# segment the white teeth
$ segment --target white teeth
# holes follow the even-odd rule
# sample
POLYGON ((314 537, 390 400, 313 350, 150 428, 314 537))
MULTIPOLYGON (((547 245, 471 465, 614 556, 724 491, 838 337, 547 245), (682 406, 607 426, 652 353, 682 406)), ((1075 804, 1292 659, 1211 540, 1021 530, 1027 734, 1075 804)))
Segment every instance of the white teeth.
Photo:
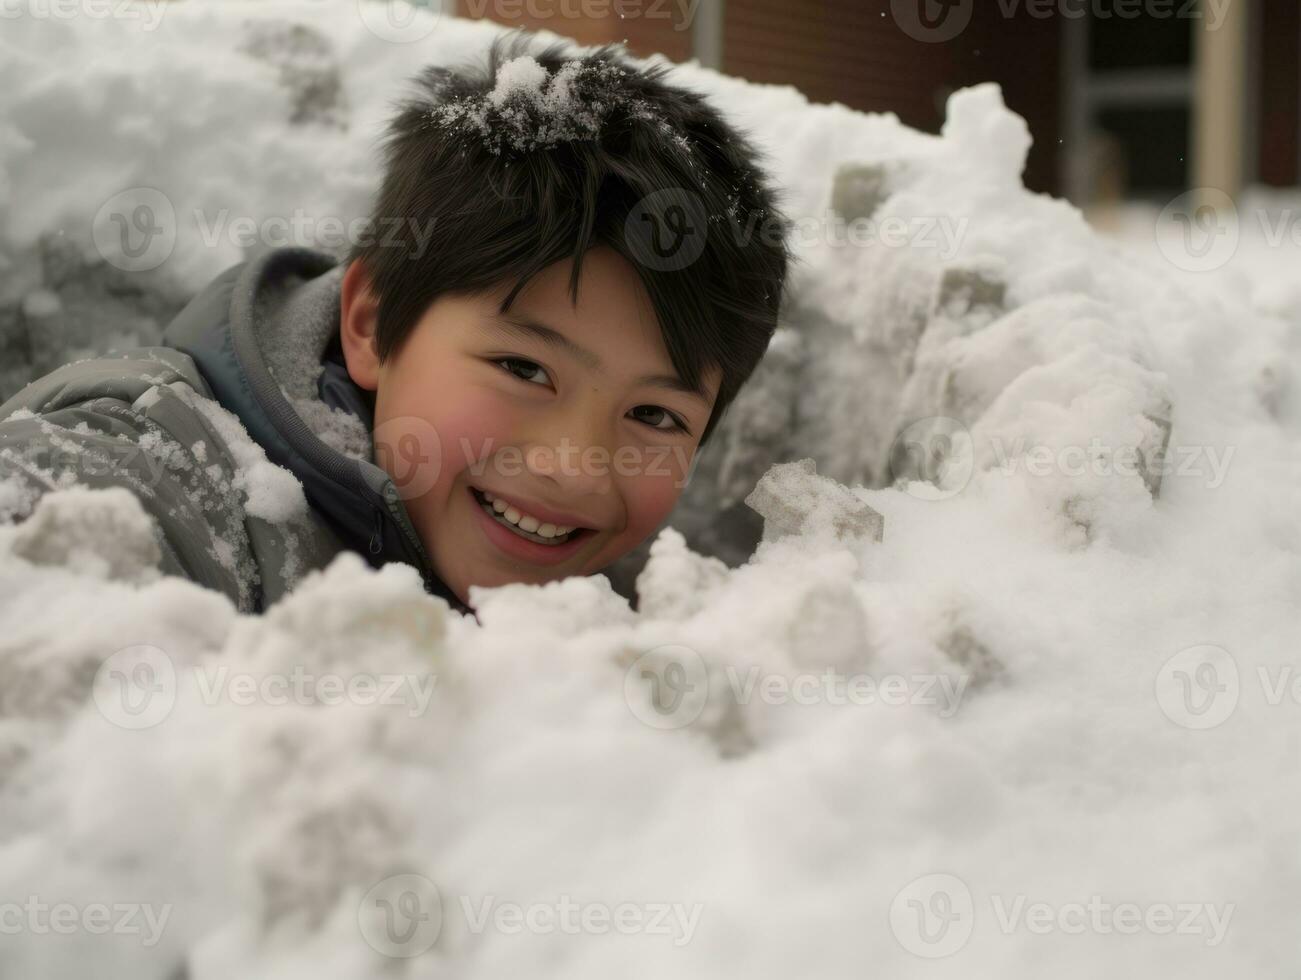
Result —
POLYGON ((556 525, 548 522, 541 522, 536 518, 522 512, 486 491, 480 491, 485 499, 496 513, 502 515, 505 519, 527 531, 536 533, 543 537, 558 537, 573 531, 575 526, 556 525))
POLYGON ((481 504, 485 511, 506 523, 527 538, 557 543, 556 539, 564 538, 576 528, 570 526, 560 526, 547 522, 540 522, 530 515, 523 514, 517 509, 494 497, 485 491, 479 491, 487 503, 481 504))

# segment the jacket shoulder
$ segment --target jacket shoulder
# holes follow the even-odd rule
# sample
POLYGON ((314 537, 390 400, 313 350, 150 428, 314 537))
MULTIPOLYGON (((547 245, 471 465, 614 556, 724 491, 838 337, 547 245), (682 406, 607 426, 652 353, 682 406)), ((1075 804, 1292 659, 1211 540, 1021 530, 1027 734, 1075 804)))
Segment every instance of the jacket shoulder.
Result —
POLYGON ((23 520, 43 493, 71 486, 130 489, 157 524, 163 570, 225 593, 242 612, 258 611, 287 591, 305 572, 324 565, 342 546, 306 504, 301 486, 291 473, 271 465, 237 420, 217 403, 191 357, 169 347, 146 347, 70 363, 33 382, 0 407, 0 489, 9 480, 9 495, 0 494, 0 520, 23 520), (16 508, 2 506, 7 498, 16 508))
POLYGON ((0 421, 21 410, 43 414, 102 398, 107 398, 132 404, 153 387, 181 382, 199 394, 211 398, 211 393, 192 358, 183 352, 168 347, 154 346, 125 350, 66 364, 31 382, 0 406, 0 421))

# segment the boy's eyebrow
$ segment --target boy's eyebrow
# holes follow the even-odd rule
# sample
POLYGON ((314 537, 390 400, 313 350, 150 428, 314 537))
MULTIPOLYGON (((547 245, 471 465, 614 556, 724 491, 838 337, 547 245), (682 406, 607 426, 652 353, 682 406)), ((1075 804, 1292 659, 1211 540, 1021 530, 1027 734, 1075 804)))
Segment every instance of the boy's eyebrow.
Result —
MULTIPOLYGON (((603 363, 597 354, 576 343, 560 331, 528 317, 511 314, 500 314, 489 318, 485 321, 488 326, 517 336, 538 340, 549 346, 567 353, 595 371, 603 370, 603 363)), ((675 375, 646 375, 635 380, 634 384, 651 386, 673 391, 696 398, 707 403, 708 399, 703 390, 691 386, 675 375)))

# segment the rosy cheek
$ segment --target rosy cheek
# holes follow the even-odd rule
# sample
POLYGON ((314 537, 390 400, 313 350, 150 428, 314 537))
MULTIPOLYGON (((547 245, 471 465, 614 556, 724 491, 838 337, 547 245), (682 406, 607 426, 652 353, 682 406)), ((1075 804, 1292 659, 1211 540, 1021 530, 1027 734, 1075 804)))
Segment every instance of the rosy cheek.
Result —
POLYGON ((682 478, 675 473, 659 476, 641 475, 625 478, 619 482, 619 491, 624 503, 627 525, 618 535, 611 539, 595 558, 593 570, 599 570, 634 549, 653 533, 674 508, 684 488, 682 478))
POLYGON ((464 470, 468 470, 471 478, 486 473, 493 454, 509 443, 514 424, 509 411, 505 410, 498 399, 468 392, 453 405, 448 405, 438 414, 436 423, 439 434, 443 464, 443 473, 448 480, 453 480, 464 470))
POLYGON ((416 383, 399 375, 381 392, 376 408, 377 462, 393 476, 421 535, 439 526, 441 508, 448 502, 456 481, 463 476, 471 482, 486 471, 487 461, 507 440, 514 424, 500 397, 485 389, 455 385, 455 379, 425 376, 416 383), (411 446, 418 446, 419 467, 410 464, 411 446))

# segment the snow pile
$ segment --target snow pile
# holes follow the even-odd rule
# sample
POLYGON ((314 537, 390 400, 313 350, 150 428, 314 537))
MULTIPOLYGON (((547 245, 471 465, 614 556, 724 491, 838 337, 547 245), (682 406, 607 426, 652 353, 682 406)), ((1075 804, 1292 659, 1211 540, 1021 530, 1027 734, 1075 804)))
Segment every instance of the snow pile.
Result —
MULTIPOLYGON (((1288 976, 1293 967, 1294 815, 1301 801, 1296 755, 1301 453, 1298 319, 1231 275, 1177 276, 1161 257, 1098 239, 1068 205, 1024 193, 1017 178, 1029 137, 990 87, 957 94, 941 137, 688 66, 680 73, 769 147, 802 255, 790 317, 639 575, 637 613, 600 577, 476 592, 480 623, 450 613, 404 565, 373 572, 346 554, 257 619, 240 617, 220 594, 150 574, 138 547, 124 576, 46 563, 29 526, 0 531, 0 976, 137 978, 627 976, 1042 976, 1288 976), (711 536, 755 555, 736 569, 690 545, 711 536)), ((348 220, 362 213, 375 171, 369 155, 396 86, 422 68, 485 46, 495 27, 432 17, 419 43, 395 44, 364 28, 356 4, 171 4, 155 33, 121 22, 13 22, 0 41, 5 298, 42 291, 41 237, 59 227, 95 261, 94 215, 126 187, 158 188, 177 209, 173 250, 156 269, 126 274, 138 290, 193 291, 243 253, 233 240, 207 246, 193 208, 265 219, 293 211, 348 220), (300 37, 307 30, 322 44, 289 46, 337 91, 246 53, 250 36, 300 37)), ((42 503, 56 543, 73 541, 79 510, 97 508, 143 548, 132 501, 100 495, 42 503)))

